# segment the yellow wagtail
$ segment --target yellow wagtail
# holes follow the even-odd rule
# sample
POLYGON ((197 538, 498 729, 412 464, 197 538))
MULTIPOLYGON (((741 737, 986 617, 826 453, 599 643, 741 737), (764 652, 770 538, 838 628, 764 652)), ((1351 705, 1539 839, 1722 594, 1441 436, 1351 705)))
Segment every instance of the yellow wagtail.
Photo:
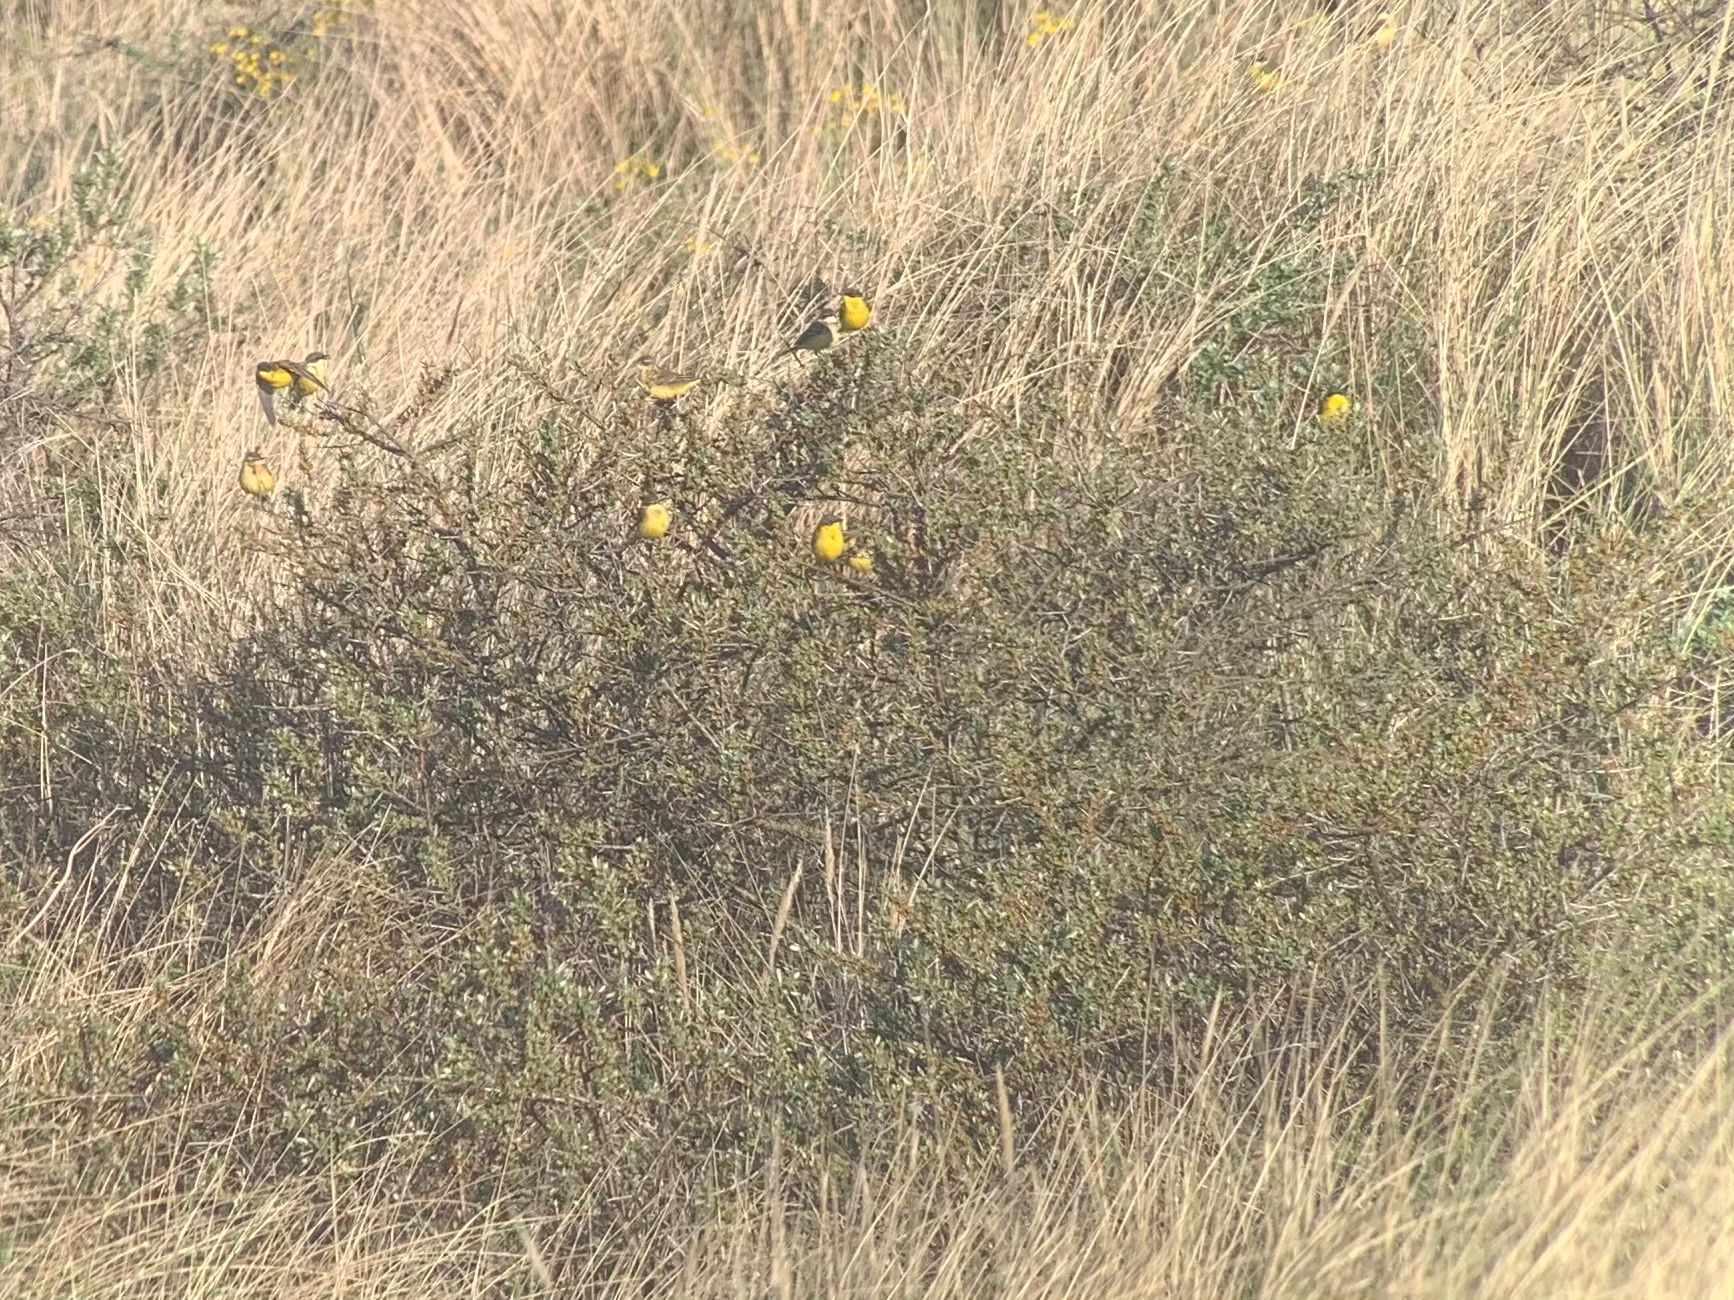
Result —
POLYGON ((798 353, 802 351, 818 352, 830 349, 841 337, 863 330, 871 320, 872 312, 870 304, 854 289, 845 289, 839 297, 837 310, 818 317, 808 324, 789 348, 790 352, 798 353))
POLYGON ((316 351, 311 353, 301 362, 282 360, 260 361, 255 368, 256 382, 262 406, 269 424, 276 425, 275 399, 277 394, 290 390, 298 396, 309 395, 326 387, 324 379, 327 354, 316 351))
POLYGON ((653 401, 659 403, 672 403, 700 382, 697 376, 682 373, 656 365, 646 356, 640 356, 632 362, 638 369, 637 377, 640 385, 653 401))
POLYGON ((819 559, 828 563, 837 561, 843 553, 846 543, 844 528, 841 520, 834 516, 827 516, 818 526, 813 534, 812 546, 814 553, 819 559))
POLYGON ((851 288, 845 288, 840 295, 837 317, 842 333, 853 333, 866 328, 872 317, 872 308, 859 291, 851 288))
POLYGON ((1249 77, 1256 90, 1262 93, 1270 93, 1283 87, 1286 83, 1285 77, 1261 60, 1252 63, 1249 70, 1249 77))
POLYGON ((672 511, 670 505, 665 502, 645 504, 641 509, 637 530, 640 537, 647 540, 659 540, 668 534, 672 521, 672 511))
POLYGON ((1326 424, 1337 424, 1348 418, 1353 408, 1352 399, 1345 393, 1333 390, 1322 399, 1317 412, 1317 417, 1320 422, 1326 424))
POLYGON ((850 555, 847 562, 850 569, 858 575, 865 575, 873 571, 874 563, 871 553, 866 551, 857 551, 850 555))
POLYGON ((276 484, 275 475, 258 449, 252 449, 245 454, 239 476, 240 486, 247 494, 262 501, 269 498, 274 491, 276 484))

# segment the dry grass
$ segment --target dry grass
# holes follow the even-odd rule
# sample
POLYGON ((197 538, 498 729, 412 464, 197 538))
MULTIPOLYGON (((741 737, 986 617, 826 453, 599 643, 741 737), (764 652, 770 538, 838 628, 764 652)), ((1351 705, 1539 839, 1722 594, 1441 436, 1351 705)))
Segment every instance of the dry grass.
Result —
MULTIPOLYGON (((523 1218, 502 1203, 484 1204, 460 1228, 416 1228, 419 1206, 393 1194, 392 1167, 340 1190, 313 1182, 266 1194, 239 1191, 220 1151, 192 1152, 121 1191, 70 1190, 55 1149, 7 1150, 0 1213, 13 1242, 0 1273, 9 1295, 422 1297, 495 1295, 1087 1297, 1364 1294, 1418 1296, 1727 1296, 1734 1265, 1731 1096, 1726 1042, 1691 1047, 1672 1034, 1630 1032, 1631 1009, 1606 1010, 1563 1024, 1542 1023, 1515 1064, 1440 1071, 1435 1044, 1388 1045, 1371 1082, 1350 1087, 1349 1045, 1331 1038, 1270 1043, 1252 1020, 1222 1021, 1130 1107, 1106 1113, 1083 1097, 1059 1103, 1036 1134, 1005 1133, 1015 1163, 969 1160, 917 1122, 903 1137, 896 1166, 836 1186, 772 1164, 762 1184, 729 1190, 706 1212, 673 1205, 622 1230, 597 1232, 594 1205, 579 1203, 561 1217, 523 1218)), ((1477 1037, 1475 1017, 1466 1013, 1447 1033, 1477 1037)))
POLYGON ((235 101, 218 62, 195 52, 235 19, 227 8, 147 3, 114 13, 26 4, 9 43, 0 199, 32 211, 65 201, 73 166, 99 141, 125 150, 143 224, 161 233, 156 266, 165 280, 205 241, 224 256, 215 309, 237 325, 178 363, 176 407, 149 413, 140 460, 180 488, 160 539, 174 578, 221 606, 249 523, 227 489, 234 457, 261 433, 245 378, 254 357, 325 345, 343 382, 401 400, 422 360, 471 362, 450 400, 481 406, 497 398, 485 360, 525 347, 573 367, 599 367, 647 348, 674 364, 755 372, 801 317, 809 279, 861 282, 925 368, 968 365, 977 394, 1011 398, 1041 377, 1061 387, 1087 441, 1102 426, 1147 425, 1150 406, 1215 321, 1246 306, 1240 281, 1196 257, 1154 306, 1131 304, 1116 278, 1145 269, 1149 252, 1128 248, 1127 218, 1159 169, 1171 171, 1161 242, 1184 250, 1214 221, 1278 231, 1318 180, 1365 172, 1363 195, 1315 234, 1336 271, 1322 348, 1345 345, 1374 443, 1436 428, 1442 492, 1485 492, 1499 518, 1533 527, 1570 455, 1641 470, 1661 503, 1717 492, 1729 468, 1718 403, 1729 382, 1728 279, 1718 245, 1730 137, 1712 83, 1721 33, 1652 50, 1638 21, 1582 44, 1586 15, 1563 3, 1519 23, 1508 5, 1416 8, 1385 50, 1355 38, 1360 18, 1311 34, 1282 6, 1081 9, 1077 27, 1029 49, 1016 9, 989 24, 967 6, 788 6, 742 22, 669 3, 473 7, 432 2, 362 18, 329 67, 268 107, 235 101), (905 99, 893 149, 867 123, 840 149, 821 140, 832 89, 869 83, 905 99), (1381 407, 1378 379, 1420 372, 1430 409, 1381 407), (615 163, 636 153, 660 161, 665 179, 615 195, 615 163), (1263 51, 1290 79, 1276 94, 1254 93, 1245 69, 1263 51), (167 52, 171 37, 196 51, 170 65, 122 51, 167 52), (762 164, 725 161, 713 145, 754 149, 762 164), (1672 74, 1645 79, 1665 52, 1672 74))
MULTIPOLYGON (((1734 380, 1734 301, 1726 15, 1653 27, 1591 4, 1405 6, 1398 40, 1375 49, 1350 18, 1312 32, 1277 5, 1078 5, 1075 27, 1030 48, 1024 10, 975 5, 866 4, 385 0, 328 42, 328 62, 269 105, 238 97, 205 46, 246 15, 206 0, 0 1, 0 211, 51 212, 68 200, 74 168, 99 144, 122 151, 138 222, 158 235, 152 293, 209 245, 222 255, 212 316, 230 323, 172 362, 168 400, 120 400, 135 456, 109 472, 155 481, 159 511, 138 521, 158 584, 150 618, 104 631, 126 655, 195 654, 243 616, 271 576, 233 478, 241 451, 258 443, 296 482, 294 435, 264 430, 250 386, 254 358, 328 349, 339 387, 403 403, 424 364, 458 367, 443 413, 453 421, 520 399, 514 357, 559 374, 601 373, 646 350, 670 364, 748 377, 706 390, 705 419, 746 401, 810 306, 809 282, 862 285, 919 370, 966 370, 971 395, 1016 419, 1035 390, 1068 414, 1043 446, 1085 460, 1101 438, 1161 438, 1165 396, 1221 320, 1254 307, 1256 264, 1213 262, 1207 233, 1227 222, 1277 258, 1293 250, 1292 218, 1319 182, 1354 176, 1355 197, 1303 237, 1332 271, 1319 350, 1347 358, 1331 376, 1360 396, 1369 456, 1394 459, 1428 438, 1441 510, 1476 502, 1490 524, 1543 539, 1552 514, 1582 504, 1614 523, 1690 503, 1704 520, 1688 541, 1701 586, 1664 593, 1689 620, 1717 599, 1734 532, 1734 465, 1723 399, 1734 380), (908 110, 838 137, 831 91, 870 82, 908 110), (667 171, 616 192, 617 164, 636 153, 667 171), (1136 214, 1160 174, 1164 225, 1140 231, 1136 214), (1246 71, 1262 53, 1287 83, 1260 95, 1246 71)), ((815 1185, 796 1168, 603 1244, 588 1238, 583 1206, 561 1221, 521 1222, 502 1204, 459 1230, 421 1230, 392 1183, 410 1148, 349 1184, 246 1191, 222 1149, 191 1149, 122 1180, 81 1186, 75 1102, 44 1095, 36 1014, 141 1018, 170 996, 220 1022, 220 974, 171 923, 125 953, 103 947, 104 901, 68 864, 59 885, 85 915, 42 965, 18 966, 16 935, 0 935, 0 1097, 32 1099, 0 1121, 0 1289, 11 1295, 441 1296, 631 1290, 640 1295, 1734 1295, 1733 1110, 1723 1044, 1680 1049, 1630 1008, 1540 1027, 1516 1063, 1428 1076, 1427 1044, 1379 1044, 1373 1080, 1337 1068, 1351 1044, 1259 1042, 1256 1016, 1220 1025, 1129 1111, 1101 1114, 1084 1100, 982 1098, 984 1107, 1051 1117, 976 1169, 915 1123, 901 1164, 846 1187, 815 1185)), ((290 870, 303 883, 227 958, 287 987, 306 953, 378 922, 365 862, 330 861, 290 870)), ((3 443, 8 494, 53 509, 31 474, 40 446, 3 443)), ((84 428, 68 417, 47 437, 76 442, 84 428)))

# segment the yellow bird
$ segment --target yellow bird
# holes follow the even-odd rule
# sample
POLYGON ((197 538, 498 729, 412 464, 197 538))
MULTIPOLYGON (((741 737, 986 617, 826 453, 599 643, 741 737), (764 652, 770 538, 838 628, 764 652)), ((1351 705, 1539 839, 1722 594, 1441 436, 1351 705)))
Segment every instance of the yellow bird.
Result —
POLYGON ((865 575, 873 571, 874 563, 871 552, 859 551, 850 555, 847 562, 850 569, 856 574, 865 575))
POLYGON ((1249 70, 1249 76, 1255 88, 1262 93, 1269 93, 1282 87, 1286 83, 1278 72, 1262 61, 1254 61, 1249 70))
POLYGON ((812 547, 815 554, 820 560, 829 563, 837 561, 843 554, 846 544, 845 532, 842 522, 834 516, 827 516, 818 526, 813 534, 812 547))
POLYGON ((845 288, 840 295, 837 318, 841 333, 852 333, 866 328, 872 317, 872 308, 856 289, 845 288))
POLYGON ((276 425, 275 399, 278 394, 290 390, 298 396, 309 395, 326 387, 324 377, 328 355, 315 350, 302 361, 276 360, 261 361, 255 366, 256 383, 262 406, 269 424, 276 425))
POLYGON ((274 491, 276 484, 275 475, 258 449, 252 449, 245 454, 239 476, 239 483, 245 493, 260 500, 268 499, 274 491))
POLYGON ((1346 393, 1334 391, 1327 394, 1320 403, 1317 414, 1318 421, 1325 424, 1335 424, 1346 420, 1354 408, 1352 400, 1346 393))
POLYGON ((672 403, 692 388, 699 382, 698 377, 667 369, 652 363, 648 357, 640 356, 632 363, 638 367, 638 382, 651 399, 659 404, 672 403))
POLYGON ((672 521, 672 511, 670 505, 665 502, 645 504, 641 509, 637 530, 640 537, 647 540, 659 540, 666 536, 670 529, 672 521))
POLYGON ((1379 24, 1369 37, 1369 42, 1375 49, 1383 49, 1389 46, 1396 40, 1400 30, 1399 25, 1393 13, 1386 11, 1378 15, 1379 24))

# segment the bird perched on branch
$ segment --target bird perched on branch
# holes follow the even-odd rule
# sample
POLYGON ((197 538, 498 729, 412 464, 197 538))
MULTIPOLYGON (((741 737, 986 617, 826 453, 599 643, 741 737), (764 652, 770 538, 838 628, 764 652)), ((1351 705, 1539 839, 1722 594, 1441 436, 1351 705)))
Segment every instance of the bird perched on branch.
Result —
POLYGON ((272 360, 258 362, 255 367, 256 383, 260 398, 268 423, 274 426, 277 422, 275 402, 278 395, 291 393, 298 398, 324 390, 327 354, 316 351, 308 354, 304 361, 272 360))

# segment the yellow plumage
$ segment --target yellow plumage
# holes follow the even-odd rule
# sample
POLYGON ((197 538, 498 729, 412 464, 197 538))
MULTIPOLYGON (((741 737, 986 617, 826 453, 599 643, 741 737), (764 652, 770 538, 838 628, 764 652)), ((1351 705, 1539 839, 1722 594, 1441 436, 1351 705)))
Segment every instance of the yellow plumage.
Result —
POLYGON ((828 563, 837 561, 842 555, 846 545, 844 528, 841 521, 833 517, 821 522, 813 534, 812 547, 815 555, 821 560, 828 563))
POLYGON ((1269 93, 1284 86, 1284 79, 1277 72, 1262 61, 1257 61, 1252 64, 1249 70, 1249 76, 1255 88, 1262 93, 1269 93))
POLYGON ((257 449, 246 452, 239 475, 240 486, 248 495, 261 500, 268 498, 274 491, 276 484, 274 473, 257 449))
POLYGON ((324 379, 327 355, 318 351, 308 354, 304 361, 272 360, 258 362, 255 368, 256 384, 268 424, 276 425, 275 399, 277 394, 291 390, 299 396, 309 395, 326 387, 324 379))
POLYGON ((302 373, 296 376, 296 387, 298 392, 308 394, 325 389, 326 364, 329 359, 327 354, 316 351, 308 354, 301 365, 302 373))
POLYGON ((1340 392, 1333 392, 1326 395, 1321 402, 1317 414, 1319 421, 1326 424, 1339 423, 1348 418, 1353 408, 1353 401, 1347 394, 1340 392))
POLYGON ((871 553, 862 551, 851 554, 847 562, 849 568, 857 574, 865 575, 873 571, 874 563, 871 553))
POLYGON ((666 502, 650 503, 642 507, 637 527, 639 536, 647 540, 658 540, 666 536, 672 524, 672 509, 666 502))
POLYGON ((857 291, 845 289, 840 297, 837 318, 842 333, 852 333, 865 328, 871 320, 872 310, 866 300, 857 291))
POLYGON ((638 367, 638 382, 653 401, 660 403, 671 403, 695 386, 699 377, 664 368, 654 364, 645 357, 640 357, 634 362, 638 367))

